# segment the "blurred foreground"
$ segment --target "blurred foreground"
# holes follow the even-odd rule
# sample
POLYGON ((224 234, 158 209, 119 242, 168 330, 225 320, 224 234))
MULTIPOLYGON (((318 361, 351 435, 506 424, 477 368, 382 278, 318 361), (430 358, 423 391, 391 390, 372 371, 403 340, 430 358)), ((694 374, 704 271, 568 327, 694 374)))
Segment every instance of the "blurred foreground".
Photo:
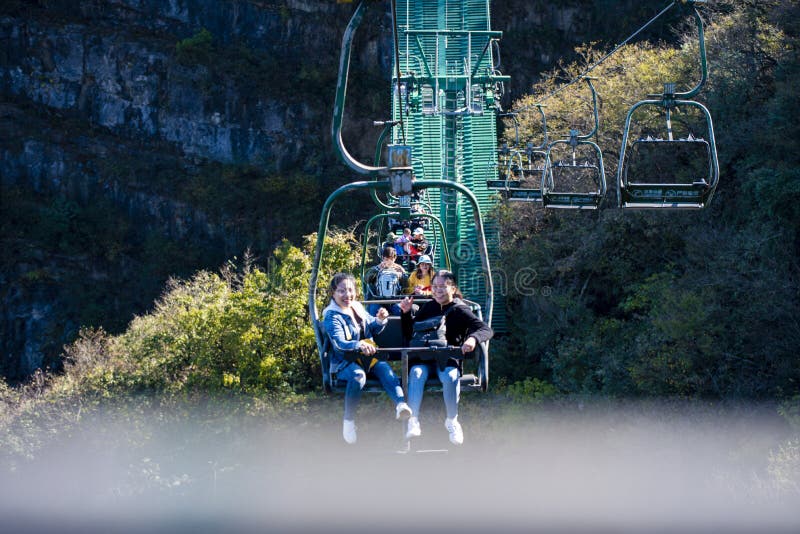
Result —
POLYGON ((648 532, 800 532, 799 442, 772 407, 730 407, 677 403, 582 406, 577 400, 546 406, 488 406, 488 401, 465 400, 461 416, 466 438, 464 446, 456 450, 447 441, 438 395, 432 394, 423 407, 423 437, 405 454, 399 453, 402 431, 384 399, 365 399, 358 422, 359 444, 348 448, 341 439, 341 399, 322 399, 318 410, 290 415, 209 417, 208 409, 182 412, 147 409, 134 416, 119 407, 84 419, 66 436, 58 436, 28 460, 8 462, 0 473, 0 531, 5 532, 372 532, 434 531, 648 532))

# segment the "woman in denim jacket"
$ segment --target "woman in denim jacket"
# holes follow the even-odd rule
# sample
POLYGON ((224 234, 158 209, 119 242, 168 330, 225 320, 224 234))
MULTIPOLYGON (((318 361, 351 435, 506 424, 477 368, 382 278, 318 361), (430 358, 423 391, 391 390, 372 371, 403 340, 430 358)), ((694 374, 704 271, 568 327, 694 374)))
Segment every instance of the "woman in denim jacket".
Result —
POLYGON ((368 314, 361 303, 356 300, 355 278, 347 273, 338 273, 333 276, 329 288, 332 299, 323 312, 324 329, 332 343, 331 362, 331 372, 336 373, 338 378, 346 381, 343 429, 343 438, 349 444, 353 444, 358 440, 354 418, 368 372, 378 378, 391 399, 396 405, 396 419, 407 419, 411 414, 411 410, 405 401, 404 394, 397 378, 388 362, 373 358, 377 349, 372 339, 373 335, 381 332, 387 323, 388 312, 382 307, 377 313, 377 317, 368 314), (361 353, 357 361, 347 361, 344 352, 357 351, 361 353))

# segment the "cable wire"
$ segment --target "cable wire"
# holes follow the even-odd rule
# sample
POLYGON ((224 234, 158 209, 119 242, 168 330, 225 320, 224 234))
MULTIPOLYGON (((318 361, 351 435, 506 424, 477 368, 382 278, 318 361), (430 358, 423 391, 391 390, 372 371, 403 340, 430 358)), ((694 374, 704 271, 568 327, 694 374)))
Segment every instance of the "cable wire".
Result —
MULTIPOLYGON (((590 66, 581 74, 568 83, 551 92, 537 102, 537 104, 541 104, 547 100, 581 80, 609 58, 645 29, 673 7, 674 7, 677 1, 672 1, 671 3, 632 34, 619 44, 612 50, 600 59, 590 66)), ((527 106, 518 111, 524 111, 531 108, 531 106, 527 106)))

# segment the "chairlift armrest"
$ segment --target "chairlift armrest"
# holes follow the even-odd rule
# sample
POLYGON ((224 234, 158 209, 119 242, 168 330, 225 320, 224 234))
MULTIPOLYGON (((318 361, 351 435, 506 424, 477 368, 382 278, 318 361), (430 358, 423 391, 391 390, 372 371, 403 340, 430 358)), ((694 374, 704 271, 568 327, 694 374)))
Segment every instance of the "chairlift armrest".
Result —
POLYGON ((444 358, 463 359, 468 356, 463 354, 460 346, 446 346, 444 347, 415 347, 405 349, 410 351, 423 360, 444 358))

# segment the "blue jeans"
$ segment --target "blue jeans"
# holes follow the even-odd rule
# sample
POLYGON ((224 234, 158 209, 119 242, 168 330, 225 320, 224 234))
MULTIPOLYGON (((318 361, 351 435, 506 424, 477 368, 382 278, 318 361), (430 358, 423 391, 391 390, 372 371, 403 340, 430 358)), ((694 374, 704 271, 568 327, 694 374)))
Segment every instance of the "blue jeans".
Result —
MULTIPOLYGON (((457 368, 451 366, 441 370, 437 370, 438 376, 443 388, 443 397, 448 418, 455 418, 458 413, 458 404, 460 393, 460 388, 459 373, 457 368)), ((408 403, 412 411, 413 417, 419 417, 419 412, 423 396, 425 383, 429 375, 432 366, 425 364, 417 364, 412 367, 409 372, 408 397, 408 403)))
MULTIPOLYGON (((346 380, 344 420, 354 420, 356 412, 366 380, 366 374, 363 368, 356 363, 351 363, 337 372, 338 379, 346 380)), ((390 365, 385 361, 378 361, 369 372, 378 379, 395 405, 404 401, 404 394, 399 382, 390 365)))

